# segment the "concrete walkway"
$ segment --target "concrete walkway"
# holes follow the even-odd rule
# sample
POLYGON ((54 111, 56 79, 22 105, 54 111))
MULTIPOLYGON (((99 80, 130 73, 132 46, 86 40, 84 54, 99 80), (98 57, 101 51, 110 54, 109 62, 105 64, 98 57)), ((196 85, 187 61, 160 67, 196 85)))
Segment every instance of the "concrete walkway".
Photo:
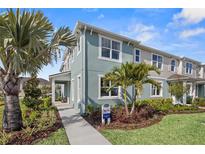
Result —
POLYGON ((111 145, 111 143, 104 138, 106 137, 103 136, 94 128, 85 120, 83 119, 77 111, 67 104, 56 104, 56 106, 58 109, 60 115, 70 143, 72 145, 111 145))

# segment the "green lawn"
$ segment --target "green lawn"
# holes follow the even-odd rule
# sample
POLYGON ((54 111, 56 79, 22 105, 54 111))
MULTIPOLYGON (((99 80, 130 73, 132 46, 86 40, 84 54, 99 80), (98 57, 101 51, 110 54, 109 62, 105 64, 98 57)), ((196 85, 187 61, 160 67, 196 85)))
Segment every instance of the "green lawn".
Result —
POLYGON ((146 128, 131 130, 113 130, 109 129, 103 130, 101 131, 104 136, 113 144, 141 144, 141 145, 160 144, 205 144, 205 113, 199 113, 195 114, 182 114, 168 115, 164 117, 162 121, 158 124, 156 124, 146 128))
POLYGON ((62 128, 57 131, 51 134, 49 137, 35 143, 33 144, 40 145, 68 145, 69 143, 68 138, 67 140, 67 136, 65 132, 64 128, 62 128))
MULTIPOLYGON (((35 144, 50 145, 65 145, 69 144, 69 142, 67 138, 67 136, 65 132, 64 128, 60 128, 62 129, 59 129, 55 132, 50 135, 49 137, 44 139, 37 142, 35 142, 35 144)), ((0 130, 2 127, 2 118, 3 110, 4 106, 2 105, 0 105, 0 130)), ((24 107, 22 106, 21 106, 22 108, 24 107)))

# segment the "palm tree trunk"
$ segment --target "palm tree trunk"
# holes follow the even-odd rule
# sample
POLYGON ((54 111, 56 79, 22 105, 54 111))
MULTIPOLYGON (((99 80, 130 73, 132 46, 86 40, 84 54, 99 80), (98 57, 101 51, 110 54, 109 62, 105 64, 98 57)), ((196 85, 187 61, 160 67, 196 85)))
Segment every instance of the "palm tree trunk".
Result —
POLYGON ((135 108, 135 100, 132 105, 132 108, 130 114, 131 116, 134 112, 135 108))
POLYGON ((125 106, 126 116, 129 116, 129 112, 127 104, 127 93, 126 88, 124 88, 125 92, 124 90, 124 102, 125 106))
POLYGON ((7 79, 7 82, 3 83, 3 88, 5 100, 4 99, 5 105, 3 115, 3 129, 8 132, 12 131, 16 131, 21 129, 23 125, 22 120, 22 116, 19 101, 19 95, 18 97, 19 91, 19 85, 18 80, 15 79, 10 77, 11 78, 7 79))

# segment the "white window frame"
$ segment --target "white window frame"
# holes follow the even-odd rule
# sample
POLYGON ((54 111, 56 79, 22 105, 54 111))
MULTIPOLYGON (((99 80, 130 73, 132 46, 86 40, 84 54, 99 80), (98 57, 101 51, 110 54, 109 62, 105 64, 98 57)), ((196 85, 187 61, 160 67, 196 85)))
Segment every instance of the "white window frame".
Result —
POLYGON ((77 75, 77 100, 78 102, 82 99, 81 98, 82 84, 81 83, 81 74, 77 75))
MULTIPOLYGON (((162 71, 163 70, 164 56, 158 54, 152 53, 151 56, 151 63, 154 67, 153 62, 153 55, 159 56, 162 57, 162 62, 161 69, 160 69, 157 67, 157 68, 162 71)), ((158 67, 158 61, 157 62, 156 60, 157 64, 158 67)))
POLYGON ((173 72, 177 72, 177 61, 175 59, 171 59, 170 64, 170 71, 173 72), (174 71, 172 71, 172 65, 173 67, 172 62, 173 61, 175 61, 175 64, 174 71))
POLYGON ((74 79, 71 79, 71 100, 74 101, 74 93, 75 95, 74 89, 75 91, 74 84, 74 79))
POLYGON ((118 96, 111 96, 111 91, 109 91, 109 96, 101 96, 101 78, 105 77, 103 76, 105 75, 98 75, 98 99, 121 99, 121 94, 120 96, 121 92, 121 88, 119 85, 118 90, 118 96))
MULTIPOLYGON (((109 61, 122 63, 122 41, 116 40, 112 38, 107 37, 102 35, 98 35, 99 37, 99 54, 98 59, 105 60, 109 61), (109 39, 111 41, 111 45, 110 48, 105 48, 108 49, 110 50, 110 57, 109 58, 103 57, 102 56, 102 38, 109 39), (119 52, 119 60, 113 59, 112 58, 112 41, 114 41, 120 43, 120 50, 118 50, 119 52)), ((115 51, 117 51, 116 49, 115 51)))
POLYGON ((193 73, 193 63, 189 62, 186 62, 185 65, 185 74, 187 74, 192 75, 193 73), (191 64, 192 66, 191 73, 189 73, 189 69, 187 73, 186 69, 187 71, 187 64, 191 64))
POLYGON ((80 36, 77 41, 77 57, 79 55, 82 49, 82 37, 80 36), (78 41, 79 39, 79 43, 78 41))
POLYGON ((163 81, 156 81, 159 82, 161 85, 160 90, 160 94, 158 95, 153 95, 152 92, 152 86, 154 85, 150 84, 150 96, 153 97, 163 97, 163 81))
POLYGON ((134 62, 137 63, 141 63, 141 52, 142 54, 141 49, 138 48, 134 48, 134 62), (139 50, 139 61, 136 61, 136 50, 139 50))

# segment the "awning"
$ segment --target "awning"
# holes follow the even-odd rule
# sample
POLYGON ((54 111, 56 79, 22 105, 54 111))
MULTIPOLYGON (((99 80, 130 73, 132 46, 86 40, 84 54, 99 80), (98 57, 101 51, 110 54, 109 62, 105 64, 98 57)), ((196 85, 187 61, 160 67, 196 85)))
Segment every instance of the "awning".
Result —
POLYGON ((194 82, 198 82, 196 83, 201 82, 205 82, 205 79, 203 78, 195 78, 188 76, 184 75, 174 74, 175 75, 171 75, 170 78, 169 76, 167 80, 171 82, 181 81, 194 82))
POLYGON ((53 81, 51 80, 53 80, 57 83, 61 83, 62 81, 62 83, 66 82, 71 81, 71 72, 69 71, 65 71, 67 72, 62 72, 55 74, 49 75, 49 80, 53 81))

